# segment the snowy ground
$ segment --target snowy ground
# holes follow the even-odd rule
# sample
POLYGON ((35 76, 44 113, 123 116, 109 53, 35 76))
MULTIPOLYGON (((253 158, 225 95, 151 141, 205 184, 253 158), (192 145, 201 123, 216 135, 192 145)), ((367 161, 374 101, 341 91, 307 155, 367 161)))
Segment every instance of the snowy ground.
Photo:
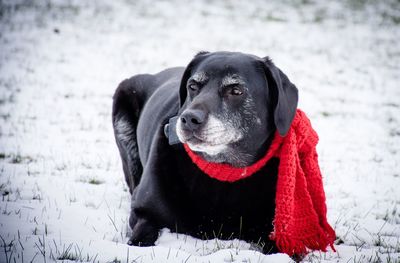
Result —
POLYGON ((400 262, 400 5, 398 1, 345 0, 341 3, 306 1, 215 1, 154 1, 0 0, 0 194, 0 262, 39 262, 57 260, 108 262, 289 262, 286 255, 264 256, 242 241, 198 240, 164 230, 156 246, 148 248, 127 247, 129 197, 111 127, 111 97, 116 86, 123 79, 137 73, 156 72, 167 67, 187 64, 195 53, 201 50, 230 50, 270 56, 300 89, 300 107, 307 112, 320 136, 319 152, 327 196, 328 218, 337 231, 337 253, 313 253, 304 260, 314 262, 400 262))

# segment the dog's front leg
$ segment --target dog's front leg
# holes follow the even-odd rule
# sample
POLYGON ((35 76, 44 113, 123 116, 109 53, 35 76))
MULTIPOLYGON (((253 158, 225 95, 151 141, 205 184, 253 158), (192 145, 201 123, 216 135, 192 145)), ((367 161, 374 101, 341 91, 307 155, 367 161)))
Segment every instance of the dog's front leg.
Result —
POLYGON ((158 237, 159 230, 155 223, 151 222, 146 216, 137 216, 134 210, 132 208, 129 220, 129 224, 132 230, 131 236, 127 244, 131 246, 153 246, 158 237))
POLYGON ((140 183, 134 190, 132 194, 131 212, 129 222, 132 231, 132 235, 128 242, 129 245, 146 246, 152 246, 157 239, 160 228, 169 226, 175 219, 171 203, 171 198, 167 194, 171 192, 170 185, 171 175, 170 171, 173 164, 169 159, 171 155, 169 147, 165 138, 160 133, 153 142, 146 163, 143 168, 143 172, 140 183))

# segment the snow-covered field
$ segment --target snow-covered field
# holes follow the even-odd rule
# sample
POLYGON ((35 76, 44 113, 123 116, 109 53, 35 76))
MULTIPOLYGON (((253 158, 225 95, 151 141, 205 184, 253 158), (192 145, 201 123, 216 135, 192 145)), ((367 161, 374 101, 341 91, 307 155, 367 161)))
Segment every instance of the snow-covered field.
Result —
POLYGON ((337 232, 337 253, 312 253, 303 261, 320 262, 400 262, 400 4, 397 0, 379 1, 358 0, 329 1, 244 1, 155 1, 5 0, 1 0, 0 8, 0 262, 40 262, 58 260, 103 262, 290 262, 286 255, 263 255, 243 241, 197 240, 188 236, 173 234, 165 229, 154 248, 127 247, 128 219, 130 201, 111 127, 111 111, 112 95, 119 81, 134 74, 148 72, 153 73, 170 66, 186 65, 195 53, 201 50, 229 50, 270 56, 300 89, 300 107, 307 112, 320 136, 319 150, 327 197, 328 219, 337 232))

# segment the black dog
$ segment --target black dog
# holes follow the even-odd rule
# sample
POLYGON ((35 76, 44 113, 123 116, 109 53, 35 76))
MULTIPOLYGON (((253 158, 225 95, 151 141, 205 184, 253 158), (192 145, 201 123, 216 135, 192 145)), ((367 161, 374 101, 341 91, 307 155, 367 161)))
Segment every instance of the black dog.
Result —
POLYGON ((120 152, 126 181, 129 187, 132 198, 129 224, 132 229, 132 236, 127 244, 144 246, 153 245, 157 238, 160 229, 166 227, 172 230, 201 238, 212 238, 217 237, 223 239, 238 238, 261 245, 264 252, 274 251, 274 245, 268 238, 273 226, 277 174, 279 159, 273 158, 258 172, 248 178, 231 183, 218 181, 205 174, 192 162, 184 148, 182 143, 188 144, 190 149, 207 161, 217 163, 226 163, 236 167, 243 167, 251 165, 264 155, 268 149, 276 130, 282 135, 286 134, 293 119, 297 106, 298 97, 296 88, 289 80, 269 59, 240 53, 222 52, 209 53, 201 51, 189 64, 186 68, 170 68, 154 75, 147 74, 135 76, 122 82, 115 92, 112 115, 116 141, 120 152), (178 116, 176 126, 168 128, 175 129, 181 143, 171 146, 164 132, 164 127, 173 116, 178 116))

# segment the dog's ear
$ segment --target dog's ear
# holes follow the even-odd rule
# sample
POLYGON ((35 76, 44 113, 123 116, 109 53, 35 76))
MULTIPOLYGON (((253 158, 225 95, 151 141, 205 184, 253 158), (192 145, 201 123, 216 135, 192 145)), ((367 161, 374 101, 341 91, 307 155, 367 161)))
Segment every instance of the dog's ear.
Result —
POLYGON ((276 99, 276 102, 274 110, 274 122, 279 133, 282 136, 286 135, 294 118, 296 112, 298 101, 298 91, 296 87, 280 69, 275 66, 269 57, 265 57, 263 60, 264 67, 269 88, 272 89, 272 93, 276 99))
POLYGON ((179 93, 180 103, 180 108, 182 108, 186 100, 187 94, 187 90, 186 85, 187 87, 187 82, 192 73, 192 70, 195 65, 199 62, 199 60, 203 58, 204 56, 209 54, 210 53, 206 51, 202 51, 198 53, 197 53, 190 63, 189 63, 184 72, 181 80, 179 93))

